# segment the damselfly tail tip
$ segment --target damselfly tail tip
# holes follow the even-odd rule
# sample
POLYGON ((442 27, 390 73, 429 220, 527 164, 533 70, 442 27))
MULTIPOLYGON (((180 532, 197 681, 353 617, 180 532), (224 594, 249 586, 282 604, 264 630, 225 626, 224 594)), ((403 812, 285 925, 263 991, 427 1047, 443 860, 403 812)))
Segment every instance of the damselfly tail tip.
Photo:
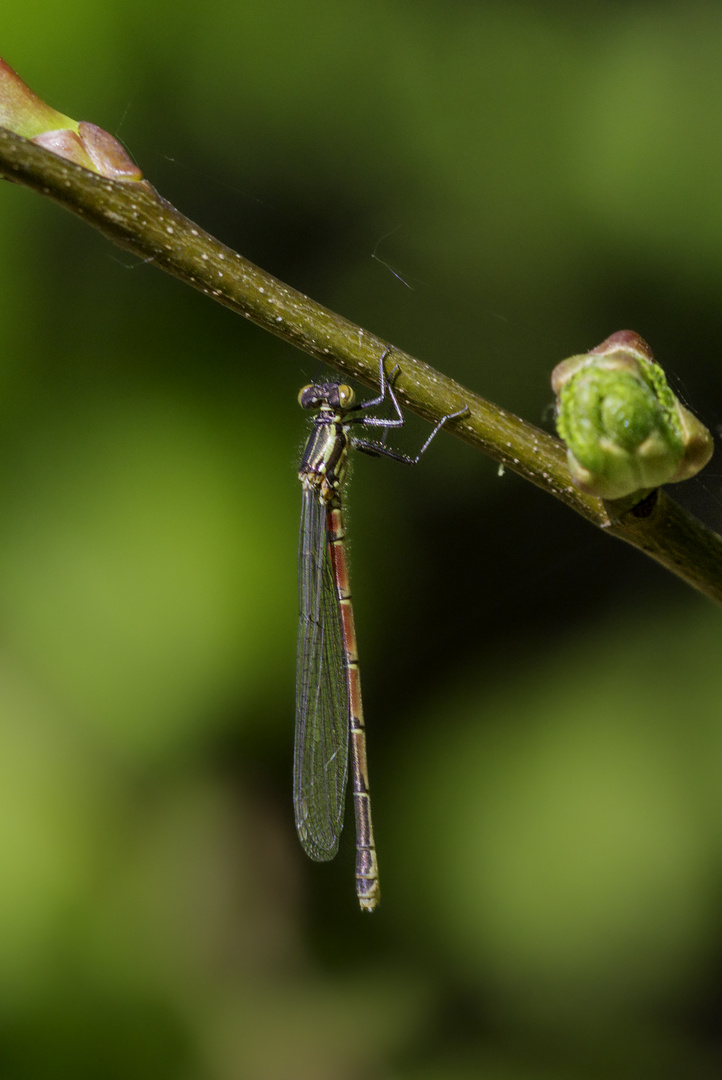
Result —
POLYGON ((370 912, 374 911, 379 901, 378 889, 373 896, 358 896, 361 911, 370 912))

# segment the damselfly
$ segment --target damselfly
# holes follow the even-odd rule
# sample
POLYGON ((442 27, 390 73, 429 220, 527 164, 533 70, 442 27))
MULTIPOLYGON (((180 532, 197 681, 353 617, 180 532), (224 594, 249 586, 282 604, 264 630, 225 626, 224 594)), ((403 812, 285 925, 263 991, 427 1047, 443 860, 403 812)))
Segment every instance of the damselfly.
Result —
POLYGON ((294 772, 294 803, 297 831, 305 851, 315 861, 328 861, 336 855, 342 828, 350 748, 353 799, 356 825, 356 892, 362 910, 372 911, 379 900, 379 883, 370 807, 365 735, 359 670, 343 521, 342 498, 349 444, 372 456, 384 455, 407 464, 416 464, 443 424, 468 411, 466 407, 441 419, 414 458, 351 434, 352 426, 387 429, 401 427, 405 422, 392 386, 399 367, 386 376, 387 349, 380 360, 380 396, 356 405, 353 389, 346 384, 322 383, 308 385, 298 393, 301 407, 319 410, 301 460, 302 508, 299 547, 299 617, 294 772), (385 401, 388 396, 397 416, 387 419, 365 415, 385 401))

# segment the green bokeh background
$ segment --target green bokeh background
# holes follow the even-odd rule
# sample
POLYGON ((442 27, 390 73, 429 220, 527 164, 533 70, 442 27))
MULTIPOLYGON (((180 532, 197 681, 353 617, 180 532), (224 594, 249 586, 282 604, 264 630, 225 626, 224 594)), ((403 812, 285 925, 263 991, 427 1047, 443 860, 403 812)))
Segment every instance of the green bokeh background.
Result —
MULTIPOLYGON (((361 459, 350 490, 350 533, 383 898, 372 918, 355 908, 351 828, 333 865, 310 864, 294 837, 290 792, 296 615, 297 459, 306 421, 295 403, 298 387, 318 375, 314 362, 128 255, 30 191, 3 183, 0 201, 0 1071, 1 1080, 357 1080, 584 1080, 718 1077, 722 1066, 722 614, 634 551, 604 537, 522 481, 443 435, 417 471, 361 459)), ((183 211, 268 271, 529 420, 550 427, 551 367, 626 327, 648 339, 679 393, 712 428, 722 420, 722 132, 722 10, 714 4, 420 1, 149 3, 29 0, 3 13, 2 54, 53 107, 119 134, 154 185, 183 211)), ((714 528, 722 523, 719 465, 677 491, 714 528)), ((413 420, 399 438, 411 450, 427 429, 413 420)))

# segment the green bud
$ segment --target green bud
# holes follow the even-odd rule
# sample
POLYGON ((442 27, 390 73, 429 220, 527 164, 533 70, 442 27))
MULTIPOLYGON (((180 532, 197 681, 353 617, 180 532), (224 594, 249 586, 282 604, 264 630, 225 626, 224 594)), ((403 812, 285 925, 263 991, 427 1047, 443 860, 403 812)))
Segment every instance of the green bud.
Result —
POLYGON ((61 157, 110 179, 138 181, 142 179, 142 172, 115 138, 102 129, 88 122, 77 122, 51 108, 28 87, 5 61, 0 58, 0 126, 28 139, 61 157))
POLYGON ((706 465, 712 455, 713 443, 710 433, 678 400, 669 388, 663 370, 655 361, 649 346, 633 331, 620 331, 586 354, 571 357, 557 365, 552 374, 552 386, 557 397, 556 422, 559 435, 567 445, 569 470, 574 482, 581 490, 604 499, 619 499, 638 491, 651 490, 663 484, 681 481, 694 475, 706 465))

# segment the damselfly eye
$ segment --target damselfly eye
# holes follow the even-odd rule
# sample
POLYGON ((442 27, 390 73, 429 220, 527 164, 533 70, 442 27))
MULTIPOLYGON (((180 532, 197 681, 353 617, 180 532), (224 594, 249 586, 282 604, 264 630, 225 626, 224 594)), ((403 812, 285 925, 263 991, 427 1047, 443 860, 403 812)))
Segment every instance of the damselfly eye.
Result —
POLYGON ((307 409, 317 407, 318 402, 318 398, 316 393, 314 384, 309 384, 300 389, 297 400, 300 406, 307 409))
POLYGON ((353 406, 355 399, 355 394, 353 389, 346 384, 339 384, 337 388, 339 406, 344 409, 347 409, 353 406))

